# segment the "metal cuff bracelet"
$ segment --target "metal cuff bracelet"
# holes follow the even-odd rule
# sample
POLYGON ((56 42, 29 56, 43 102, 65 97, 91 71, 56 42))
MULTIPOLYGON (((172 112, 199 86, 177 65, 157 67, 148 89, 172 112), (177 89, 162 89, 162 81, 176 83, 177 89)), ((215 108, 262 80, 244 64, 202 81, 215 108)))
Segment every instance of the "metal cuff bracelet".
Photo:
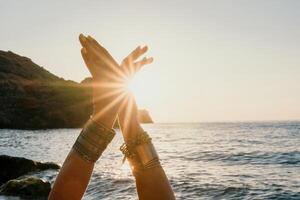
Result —
POLYGON ((160 166, 159 158, 157 152, 156 152, 154 147, 149 136, 146 132, 141 132, 138 136, 135 141, 130 141, 126 143, 123 144, 120 148, 121 151, 127 159, 133 168, 140 169, 144 170, 160 166))
POLYGON ((114 130, 106 127, 90 118, 82 130, 76 141, 73 146, 73 150, 74 150, 84 159, 90 162, 96 162, 113 138, 115 134, 114 130))

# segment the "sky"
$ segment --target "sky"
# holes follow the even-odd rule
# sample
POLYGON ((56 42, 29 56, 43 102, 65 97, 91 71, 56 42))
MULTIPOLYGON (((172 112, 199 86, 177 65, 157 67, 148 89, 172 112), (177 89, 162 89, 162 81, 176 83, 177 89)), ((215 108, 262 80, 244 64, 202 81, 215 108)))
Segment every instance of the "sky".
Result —
POLYGON ((156 122, 248 121, 273 120, 300 120, 300 1, 284 0, 194 0, 136 1, 112 0, 66 1, 0 0, 0 50, 10 50, 21 55, 28 57, 51 72, 61 77, 79 82, 89 75, 80 55, 79 33, 89 34, 95 37, 119 62, 137 46, 146 44, 150 47, 147 56, 154 56, 154 63, 146 67, 136 75, 133 88, 139 108, 146 108, 156 122))

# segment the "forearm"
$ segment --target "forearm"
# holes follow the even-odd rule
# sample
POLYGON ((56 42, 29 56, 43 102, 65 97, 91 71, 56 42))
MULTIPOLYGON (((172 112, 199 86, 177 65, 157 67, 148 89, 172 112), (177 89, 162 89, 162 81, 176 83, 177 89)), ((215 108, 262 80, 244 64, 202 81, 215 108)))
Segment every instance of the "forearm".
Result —
MULTIPOLYGON (((175 199, 174 194, 171 187, 167 177, 164 171, 159 162, 157 154, 152 143, 151 142, 147 144, 138 145, 135 149, 135 154, 139 154, 132 158, 127 158, 131 166, 132 172, 136 180, 136 186, 139 198, 139 199, 143 200, 147 199, 170 200, 175 199), (153 163, 149 165, 148 164, 144 165, 140 163, 143 159, 143 163, 147 163, 147 158, 141 159, 141 157, 151 157, 152 154, 152 158, 149 158, 149 163, 153 163)), ((132 139, 127 136, 133 136, 138 137, 138 133, 145 132, 139 124, 131 125, 130 128, 126 130, 131 132, 129 133, 127 132, 125 139, 125 141, 128 145, 132 139)))
POLYGON ((76 199, 81 199, 86 189, 90 179, 93 170, 94 164, 99 158, 110 142, 115 134, 114 130, 106 127, 98 122, 96 122, 92 119, 90 119, 85 126, 78 137, 65 161, 62 168, 59 173, 57 177, 52 190, 49 196, 49 199, 61 200, 76 199))
POLYGON ((64 163, 57 177, 54 185, 49 196, 49 200, 59 199, 64 200, 73 199, 71 200, 81 199, 86 189, 88 184, 94 167, 94 163, 88 162, 81 157, 78 153, 73 150, 71 150, 64 163))
POLYGON ((138 195, 140 200, 149 200, 153 199, 160 200, 171 200, 175 199, 174 194, 167 177, 162 167, 160 166, 146 170, 136 171, 133 170, 133 174, 136 180, 136 184, 138 195))

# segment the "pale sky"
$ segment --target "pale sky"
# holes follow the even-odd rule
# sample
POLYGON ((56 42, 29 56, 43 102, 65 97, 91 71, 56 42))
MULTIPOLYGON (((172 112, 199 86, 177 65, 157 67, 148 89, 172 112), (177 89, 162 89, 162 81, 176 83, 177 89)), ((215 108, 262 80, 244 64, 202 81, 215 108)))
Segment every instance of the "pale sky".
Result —
POLYGON ((139 106, 148 109, 156 122, 186 122, 264 120, 300 120, 300 1, 294 0, 216 0, 196 1, 180 0, 118 1, 114 0, 64 1, 0 0, 0 49, 12 51, 27 57, 60 77, 80 81, 89 75, 80 55, 80 46, 77 38, 79 33, 92 34, 119 61, 138 45, 148 44, 150 50, 148 55, 154 57, 154 63, 144 68, 136 77, 134 90, 139 106))

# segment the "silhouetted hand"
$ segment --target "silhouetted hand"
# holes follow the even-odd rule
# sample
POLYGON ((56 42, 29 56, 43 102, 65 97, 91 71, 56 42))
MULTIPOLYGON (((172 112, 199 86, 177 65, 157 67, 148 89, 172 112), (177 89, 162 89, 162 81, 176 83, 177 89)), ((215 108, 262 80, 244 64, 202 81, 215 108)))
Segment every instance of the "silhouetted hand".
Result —
MULTIPOLYGON (((138 119, 138 108, 133 94, 128 90, 126 90, 126 95, 120 107, 119 114, 119 121, 124 139, 125 141, 126 142, 135 138, 137 134, 143 131, 138 119)), ((125 73, 127 81, 128 80, 132 79, 135 74, 143 65, 152 63, 154 58, 150 57, 150 58, 145 57, 140 61, 136 62, 135 60, 137 59, 147 52, 148 48, 146 45, 145 47, 141 48, 142 47, 138 47, 131 53, 125 58, 124 58, 122 63, 121 64, 121 68, 125 73)))
POLYGON ((79 39, 83 48, 81 49, 81 53, 86 65, 90 72, 92 76, 93 99, 94 111, 93 116, 94 120, 103 124, 111 128, 113 125, 119 106, 121 99, 117 100, 116 97, 119 96, 120 91, 114 91, 113 89, 118 87, 116 84, 118 81, 116 74, 117 73, 118 65, 111 55, 108 52, 108 51, 99 44, 92 38, 90 36, 86 37, 82 34, 80 34, 79 39))
POLYGON ((100 45, 97 41, 90 36, 86 37, 82 34, 80 34, 79 38, 82 45, 81 53, 86 65, 90 72, 92 76, 93 80, 92 87, 93 85, 93 98, 94 108, 93 119, 107 126, 108 127, 112 127, 116 117, 118 111, 121 104, 123 105, 124 100, 128 94, 124 87, 125 82, 129 79, 144 65, 152 62, 154 60, 151 58, 144 58, 140 61, 136 61, 139 57, 147 51, 147 47, 142 48, 138 47, 123 60, 120 67, 114 59, 105 48, 100 45))

